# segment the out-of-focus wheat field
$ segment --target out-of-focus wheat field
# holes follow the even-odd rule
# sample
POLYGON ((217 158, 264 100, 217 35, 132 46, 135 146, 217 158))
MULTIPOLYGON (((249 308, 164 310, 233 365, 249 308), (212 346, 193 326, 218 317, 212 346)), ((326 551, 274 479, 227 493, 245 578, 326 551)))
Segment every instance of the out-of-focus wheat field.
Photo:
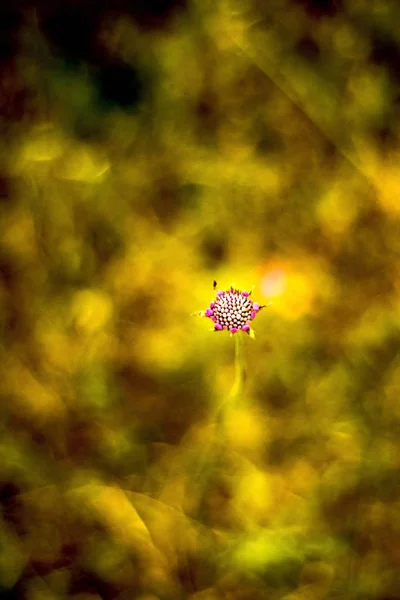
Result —
POLYGON ((400 599, 400 300, 400 4, 394 0, 220 0, 186 0, 49 2, 24 0, 0 6, 0 310, 1 314, 0 379, 0 598, 6 600, 394 600, 400 599), (206 308, 214 298, 213 281, 226 290, 231 284, 250 291, 260 304, 274 303, 256 316, 254 341, 241 332, 246 370, 244 393, 225 412, 223 426, 215 421, 216 408, 227 400, 234 378, 234 341, 227 332, 210 332, 211 321, 191 315, 206 308))

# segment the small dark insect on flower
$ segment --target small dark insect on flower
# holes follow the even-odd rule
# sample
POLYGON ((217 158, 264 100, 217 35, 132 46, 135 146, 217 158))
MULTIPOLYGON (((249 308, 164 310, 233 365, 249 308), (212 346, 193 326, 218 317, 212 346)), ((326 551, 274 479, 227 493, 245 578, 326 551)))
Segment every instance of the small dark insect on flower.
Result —
MULTIPOLYGON (((231 286, 227 291, 222 290, 216 291, 216 296, 207 309, 199 314, 211 319, 214 323, 214 331, 226 330, 233 334, 241 330, 254 337, 254 333, 251 328, 251 322, 256 316, 261 309, 270 305, 260 305, 250 299, 251 292, 241 291, 231 286)), ((215 280, 213 285, 214 291, 218 287, 215 280)))

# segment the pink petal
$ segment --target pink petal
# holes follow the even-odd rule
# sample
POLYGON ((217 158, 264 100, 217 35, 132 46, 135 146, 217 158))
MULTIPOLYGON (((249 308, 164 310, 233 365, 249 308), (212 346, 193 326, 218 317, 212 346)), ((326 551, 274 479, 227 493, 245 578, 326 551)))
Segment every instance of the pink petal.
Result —
POLYGON ((221 324, 217 323, 216 323, 214 327, 215 330, 222 330, 223 328, 221 324))
POLYGON ((231 327, 230 330, 231 333, 236 333, 238 330, 239 329, 235 327, 231 327))
POLYGON ((254 311, 251 313, 251 319, 254 319, 256 317, 257 313, 258 312, 254 311))
POLYGON ((207 308, 207 311, 206 309, 205 314, 207 317, 211 317, 213 315, 213 311, 209 308, 207 308))
POLYGON ((249 292, 245 291, 242 291, 242 295, 246 297, 250 296, 249 295, 249 292))
POLYGON ((215 303, 213 302, 210 303, 210 307, 212 310, 215 306, 215 303))
POLYGON ((217 292, 216 295, 219 296, 225 295, 225 291, 221 290, 217 292))
POLYGON ((258 303, 254 302, 253 305, 253 310, 258 311, 259 311, 260 307, 258 303))
POLYGON ((248 331, 250 330, 250 326, 248 325, 244 325, 243 327, 242 325, 242 330, 244 331, 248 331))

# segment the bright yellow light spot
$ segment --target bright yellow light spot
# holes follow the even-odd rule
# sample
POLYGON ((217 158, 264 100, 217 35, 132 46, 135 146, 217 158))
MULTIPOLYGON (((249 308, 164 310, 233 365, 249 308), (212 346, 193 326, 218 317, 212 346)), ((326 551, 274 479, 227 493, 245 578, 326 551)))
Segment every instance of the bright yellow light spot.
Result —
POLYGON ((267 270, 262 279, 261 286, 261 293, 268 299, 272 299, 272 309, 279 313, 286 318, 293 319, 297 319, 310 310, 314 294, 311 278, 305 272, 301 272, 297 265, 282 262, 268 265, 267 270))
POLYGON ((238 485, 235 496, 235 505, 240 517, 246 520, 253 520, 257 522, 266 518, 269 509, 271 508, 274 497, 271 479, 263 472, 253 467, 239 478, 238 485))
POLYGON ((270 298, 282 295, 287 287, 287 277, 284 269, 280 268, 276 268, 269 271, 264 277, 261 286, 262 293, 266 296, 270 298))
POLYGON ((104 292, 89 290, 84 290, 75 294, 72 305, 72 315, 76 328, 85 333, 92 333, 104 326, 111 317, 113 308, 110 298, 104 292))

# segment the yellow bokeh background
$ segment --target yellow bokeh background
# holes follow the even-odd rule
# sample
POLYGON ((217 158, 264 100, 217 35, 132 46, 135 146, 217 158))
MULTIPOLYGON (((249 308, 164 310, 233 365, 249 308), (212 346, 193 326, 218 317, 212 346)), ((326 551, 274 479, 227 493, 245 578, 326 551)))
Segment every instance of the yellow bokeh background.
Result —
POLYGON ((399 5, 388 0, 376 4, 349 0, 247 0, 96 3, 86 0, 80 3, 27 2, 0 9, 1 56, 0 111, 3 144, 0 153, 0 598, 35 600, 334 600, 396 600, 400 592, 399 394, 400 390, 399 81, 399 5), (214 298, 213 284, 252 291, 251 299, 265 306, 254 319, 255 340, 243 334, 244 387, 233 402, 230 393, 237 371, 234 338, 199 316, 214 298))

